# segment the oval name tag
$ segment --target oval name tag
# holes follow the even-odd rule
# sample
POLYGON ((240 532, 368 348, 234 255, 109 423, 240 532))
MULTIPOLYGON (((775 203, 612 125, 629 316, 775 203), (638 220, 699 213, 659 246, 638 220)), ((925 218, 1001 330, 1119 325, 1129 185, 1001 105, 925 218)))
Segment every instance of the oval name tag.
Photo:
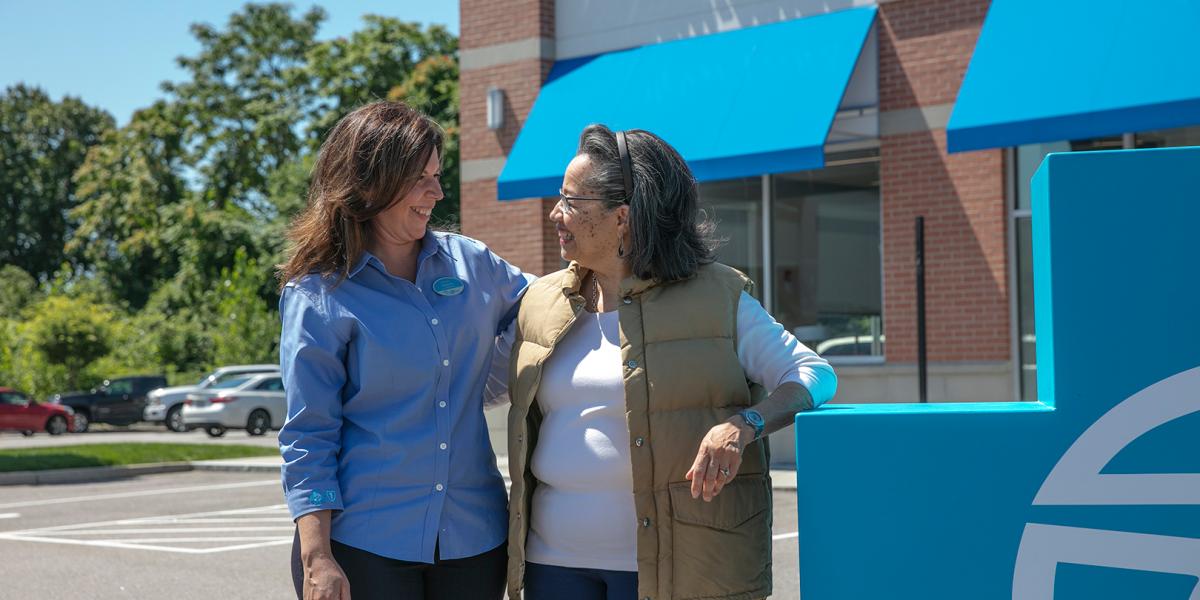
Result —
POLYGON ((433 284, 433 289, 435 293, 444 296, 453 296, 462 293, 465 287, 465 283, 460 279, 452 277, 444 277, 436 280, 433 284))

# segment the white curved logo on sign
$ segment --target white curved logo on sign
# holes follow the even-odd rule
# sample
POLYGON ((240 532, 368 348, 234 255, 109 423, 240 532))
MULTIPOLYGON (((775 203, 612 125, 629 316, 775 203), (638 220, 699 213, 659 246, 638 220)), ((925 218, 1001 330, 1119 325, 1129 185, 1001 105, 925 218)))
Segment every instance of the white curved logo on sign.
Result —
MULTIPOLYGON (((1200 473, 1133 474, 1101 474, 1102 469, 1125 447, 1154 428, 1200 410, 1200 366, 1177 374, 1145 388, 1111 409, 1086 430, 1064 454, 1043 483, 1034 500, 1033 505, 1200 505, 1200 473)), ((1200 539, 1031 523, 1027 523, 1022 536, 1014 571, 1012 596, 1014 600, 1049 600, 1053 598, 1055 573, 1058 564, 1063 563, 1200 576, 1200 539)), ((1200 600, 1199 583, 1188 600, 1200 600)))

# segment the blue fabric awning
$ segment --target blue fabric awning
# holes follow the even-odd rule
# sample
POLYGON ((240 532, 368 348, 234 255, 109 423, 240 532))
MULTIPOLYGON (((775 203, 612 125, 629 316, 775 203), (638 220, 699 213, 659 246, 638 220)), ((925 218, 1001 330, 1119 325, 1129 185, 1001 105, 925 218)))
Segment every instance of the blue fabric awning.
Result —
POLYGON ((498 197, 504 199, 551 196, 557 194, 566 166, 574 155, 580 133, 588 124, 603 123, 615 129, 646 129, 666 139, 687 160, 698 180, 713 180, 822 167, 824 143, 875 16, 876 8, 867 7, 557 62, 548 77, 498 179, 498 197))
POLYGON ((1195 40, 1200 31, 1200 2, 1192 0, 993 0, 947 127, 948 149, 953 152, 1064 140, 1073 140, 1132 132, 1200 124, 1200 67, 1195 40))

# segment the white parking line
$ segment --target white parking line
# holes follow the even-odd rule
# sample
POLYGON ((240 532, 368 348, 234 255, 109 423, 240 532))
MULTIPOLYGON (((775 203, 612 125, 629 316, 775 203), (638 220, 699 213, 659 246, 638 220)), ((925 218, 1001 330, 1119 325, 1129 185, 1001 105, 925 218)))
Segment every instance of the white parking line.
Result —
POLYGON ((292 543, 294 527, 290 525, 254 525, 266 519, 276 522, 289 521, 287 506, 283 504, 265 506, 162 516, 143 517, 56 526, 0 533, 0 540, 26 541, 195 554, 205 554, 288 544, 292 543), (189 524, 200 525, 217 524, 217 527, 178 527, 189 524), (218 544, 210 547, 193 547, 195 543, 218 544), (131 537, 150 533, 155 537, 131 537), (236 533, 246 533, 251 535, 240 536, 236 533))
POLYGON ((128 492, 46 499, 0 504, 0 509, 70 503, 156 495, 241 488, 270 485, 281 486, 280 479, 274 479, 234 483, 144 490, 128 492))
POLYGON ((0 519, 9 519, 16 518, 20 517, 20 513, 0 513, 0 519))

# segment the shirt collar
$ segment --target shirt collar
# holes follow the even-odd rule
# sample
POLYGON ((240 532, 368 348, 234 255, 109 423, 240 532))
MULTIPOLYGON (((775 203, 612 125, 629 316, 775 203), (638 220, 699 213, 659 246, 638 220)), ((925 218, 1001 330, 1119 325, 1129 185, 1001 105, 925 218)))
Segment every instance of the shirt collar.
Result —
MULTIPOLYGON (((421 249, 417 259, 419 264, 426 258, 436 253, 440 253, 447 257, 453 257, 447 245, 446 236, 439 236, 431 229, 427 229, 421 241, 421 249)), ((369 251, 364 249, 362 254, 348 274, 348 278, 353 278, 369 263, 373 262, 380 271, 386 273, 386 269, 381 260, 369 251)))

